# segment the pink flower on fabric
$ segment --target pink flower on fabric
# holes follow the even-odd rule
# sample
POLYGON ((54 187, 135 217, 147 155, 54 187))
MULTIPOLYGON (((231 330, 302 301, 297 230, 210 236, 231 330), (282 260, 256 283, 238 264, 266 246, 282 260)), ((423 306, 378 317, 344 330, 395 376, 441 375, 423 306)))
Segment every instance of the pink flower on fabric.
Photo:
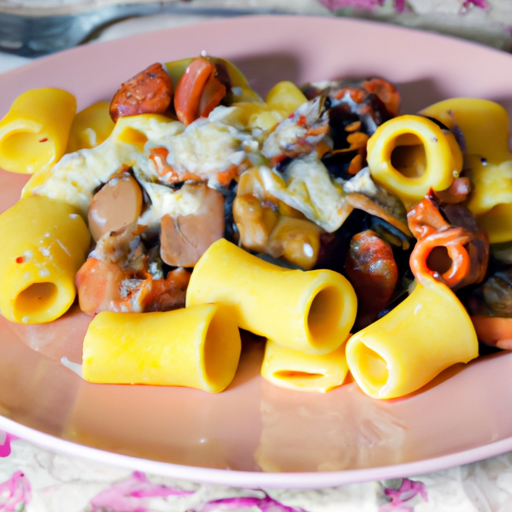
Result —
POLYGON ((395 11, 399 12, 403 12, 405 8, 405 0, 395 0, 395 11))
POLYGON ((185 496, 193 494, 196 491, 184 491, 161 485, 156 485, 150 482, 144 474, 140 472, 134 472, 132 476, 124 481, 113 485, 100 493, 92 499, 90 503, 91 507, 90 512, 103 512, 107 510, 110 512, 147 512, 145 505, 145 498, 176 496, 185 496))
POLYGON ((10 479, 0 485, 0 510, 3 512, 15 512, 24 508, 28 505, 31 499, 31 487, 30 483, 24 474, 18 470, 12 475, 10 479))
POLYGON ((263 498, 255 497, 237 497, 214 500, 208 503, 198 510, 189 512, 222 512, 236 509, 258 507, 261 512, 308 512, 301 508, 290 507, 282 504, 272 498, 265 493, 263 498))
POLYGON ((363 10, 371 11, 375 9, 383 4, 384 0, 319 0, 321 4, 330 10, 335 11, 339 9, 351 7, 356 9, 363 10))
POLYGON ((471 7, 469 6, 473 5, 482 9, 486 9, 490 8, 486 0, 465 0, 462 7, 466 8, 471 7))
MULTIPOLYGON (((321 4, 333 12, 339 9, 348 8, 353 8, 358 10, 373 11, 384 4, 386 0, 319 0, 321 4)), ((403 12, 405 5, 405 0, 394 0, 395 11, 399 12, 403 12)))
POLYGON ((11 451, 11 441, 17 439, 16 437, 12 435, 2 431, 0 431, 0 457, 6 457, 10 455, 11 451))
POLYGON ((379 508, 379 512, 414 512, 414 508, 406 503, 419 494, 423 499, 424 501, 428 501, 427 493, 424 484, 418 481, 414 481, 404 478, 399 489, 388 488, 384 488, 384 495, 391 501, 383 505, 379 508))

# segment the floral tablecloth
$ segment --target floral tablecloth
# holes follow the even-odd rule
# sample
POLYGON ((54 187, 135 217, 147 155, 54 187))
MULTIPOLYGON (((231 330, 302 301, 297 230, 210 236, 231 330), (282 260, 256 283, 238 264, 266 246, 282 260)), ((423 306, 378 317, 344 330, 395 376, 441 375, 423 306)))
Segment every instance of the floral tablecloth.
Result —
POLYGON ((487 460, 417 477, 355 484, 315 490, 241 489, 179 481, 155 475, 149 475, 47 451, 25 441, 0 432, 0 511, 5 512, 219 512, 223 511, 248 512, 506 512, 512 511, 512 452, 487 460))
MULTIPOLYGON (((219 511, 278 512, 512 512, 512 453, 434 473, 388 481, 369 482, 315 490, 240 489, 178 481, 160 476, 145 474, 51 452, 0 431, 0 512, 215 512, 219 511)), ((453 34, 483 42, 501 49, 510 49, 512 38, 512 2, 508 0, 322 0, 299 0, 292 2, 281 0, 191 0, 196 7, 260 8, 305 14, 358 16, 453 34)), ((95 39, 108 40, 148 30, 202 21, 213 16, 190 12, 179 15, 161 15, 153 17, 128 19, 110 26, 97 34, 95 39)), ((0 72, 22 65, 29 59, 0 53, 0 72)))

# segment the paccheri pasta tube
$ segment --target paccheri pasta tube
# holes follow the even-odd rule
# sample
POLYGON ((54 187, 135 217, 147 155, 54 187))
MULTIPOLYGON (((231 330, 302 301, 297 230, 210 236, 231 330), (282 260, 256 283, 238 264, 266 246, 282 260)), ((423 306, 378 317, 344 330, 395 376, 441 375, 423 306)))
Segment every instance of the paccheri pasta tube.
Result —
POLYGON ((489 100, 474 98, 451 98, 431 105, 421 111, 422 115, 428 116, 436 119, 452 130, 460 130, 464 138, 464 151, 469 154, 478 154, 491 161, 498 161, 510 158, 510 153, 508 148, 509 126, 509 118, 507 112, 501 105, 489 100))
POLYGON ((97 146, 107 139, 114 127, 114 123, 111 118, 109 112, 110 102, 102 101, 93 104, 81 111, 77 113, 73 120, 70 130, 66 151, 68 153, 77 151, 81 149, 89 149, 97 146))
POLYGON ((33 196, 22 199, 11 208, 0 215, 0 231, 5 241, 0 247, 0 308, 2 315, 12 322, 25 323, 43 323, 52 321, 66 312, 73 302, 76 294, 74 281, 76 272, 85 260, 89 248, 90 234, 83 219, 77 214, 75 209, 63 202, 40 196, 33 196))
POLYGON ((368 141, 368 164, 372 177, 387 190, 396 195, 408 206, 421 200, 431 189, 438 191, 447 189, 462 169, 462 153, 453 134, 449 130, 444 130, 433 121, 425 117, 412 115, 404 115, 392 119, 381 125, 368 141))
POLYGON ((8 171, 31 174, 54 163, 60 159, 65 152, 68 140, 70 128, 76 111, 76 98, 70 93, 60 89, 53 88, 30 89, 20 95, 13 103, 8 113, 0 122, 0 167, 8 171))
POLYGON ((454 98, 435 103, 421 112, 425 115, 434 117, 452 129, 460 131, 464 139, 466 167, 471 169, 471 179, 474 187, 467 206, 477 217, 480 224, 487 233, 490 243, 499 243, 512 241, 512 155, 509 149, 510 123, 508 113, 501 105, 488 100, 472 98, 454 98))
POLYGON ((166 312, 128 313, 100 312, 91 322, 84 340, 83 351, 83 376, 87 381, 101 383, 164 385, 192 387, 215 393, 224 390, 231 382, 236 372, 241 350, 241 342, 238 327, 226 308, 215 305, 203 305, 166 312))
POLYGON ((268 340, 266 346, 261 372, 263 377, 273 384, 285 388, 304 391, 325 392, 341 385, 344 381, 348 372, 348 366, 346 361, 344 344, 329 353, 320 355, 309 354, 288 348, 268 340))
POLYGON ((357 308, 357 299, 351 284, 340 274, 327 270, 306 271, 285 269, 262 260, 222 238, 211 245, 195 266, 187 291, 186 307, 204 303, 217 303, 226 305, 239 327, 268 338, 281 345, 308 353, 321 354, 333 351, 344 342, 354 322, 357 308))
POLYGON ((305 96, 297 86, 291 82, 287 81, 283 81, 278 83, 270 90, 265 99, 265 102, 249 101, 245 101, 236 103, 236 112, 235 116, 247 129, 256 129, 271 130, 276 124, 289 116, 301 105, 307 101, 305 96))
POLYGON ((365 393, 375 398, 386 399, 398 397, 411 393, 425 385, 443 370, 457 363, 465 363, 478 356, 478 341, 469 315, 454 293, 446 285, 430 278, 422 277, 423 284, 417 283, 411 295, 385 316, 352 336, 347 342, 346 355, 349 368, 355 380, 365 393))

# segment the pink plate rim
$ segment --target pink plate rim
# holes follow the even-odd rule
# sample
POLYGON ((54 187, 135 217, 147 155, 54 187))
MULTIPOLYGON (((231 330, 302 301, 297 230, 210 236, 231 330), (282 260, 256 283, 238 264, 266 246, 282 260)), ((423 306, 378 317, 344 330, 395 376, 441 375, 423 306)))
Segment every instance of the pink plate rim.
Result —
POLYGON ((512 437, 460 452, 444 456, 408 463, 352 470, 325 472, 288 472, 284 473, 239 471, 188 466, 128 456, 90 447, 52 436, 0 416, 0 429, 16 437, 31 442, 44 449, 69 456, 73 456, 122 468, 136 470, 182 480, 205 484, 228 485, 246 488, 318 489, 379 480, 412 477, 474 462, 496 456, 512 450, 512 437))

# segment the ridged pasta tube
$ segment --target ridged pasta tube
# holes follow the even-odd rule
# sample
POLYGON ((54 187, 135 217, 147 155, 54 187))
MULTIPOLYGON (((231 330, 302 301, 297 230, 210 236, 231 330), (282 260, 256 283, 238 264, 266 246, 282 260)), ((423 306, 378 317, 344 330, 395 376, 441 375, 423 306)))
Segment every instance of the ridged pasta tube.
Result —
POLYGON ((379 184, 398 197, 407 205, 418 203, 430 190, 440 191, 448 188, 461 171, 463 161, 461 151, 453 134, 426 117, 411 115, 404 115, 392 119, 380 125, 368 142, 368 165, 372 176, 379 184))
POLYGON ((268 340, 266 346, 261 372, 263 377, 273 384, 281 387, 295 390, 317 392, 326 392, 341 385, 344 381, 348 372, 348 366, 346 361, 344 344, 333 351, 323 355, 309 354, 288 348, 268 340))
POLYGON ((90 234, 83 219, 77 214, 75 209, 63 202, 40 196, 31 196, 20 200, 12 207, 0 215, 0 234, 4 242, 0 246, 0 308, 2 315, 10 321, 20 323, 44 323, 52 321, 65 313, 73 303, 76 293, 74 281, 76 272, 85 260, 89 248, 90 234))
POLYGON ((14 100, 8 113, 0 122, 0 166, 7 171, 32 174, 41 169, 51 165, 60 159, 65 152, 68 140, 70 128, 76 111, 76 98, 70 93, 61 89, 51 88, 29 89, 14 100))
POLYGON ((205 303, 217 303, 226 305, 239 327, 270 339, 284 346, 309 353, 321 354, 333 351, 344 342, 354 322, 357 308, 357 298, 351 285, 341 274, 328 270, 305 271, 285 269, 262 260, 224 239, 220 239, 211 245, 195 266, 187 291, 186 304, 190 306, 205 303))
POLYGON ((363 391, 374 398, 387 399, 403 396, 413 392, 425 385, 443 370, 457 363, 465 363, 478 356, 478 341, 470 318, 464 307, 452 291, 444 284, 423 276, 424 284, 417 283, 411 295, 385 316, 353 335, 347 342, 346 355, 349 368, 354 378, 363 391))
POLYGON ((240 332, 233 319, 225 308, 214 305, 203 305, 166 312, 128 313, 100 312, 91 322, 84 340, 82 369, 84 378, 93 383, 142 384, 192 387, 215 393, 224 390, 232 381, 236 372, 241 350, 240 332))

